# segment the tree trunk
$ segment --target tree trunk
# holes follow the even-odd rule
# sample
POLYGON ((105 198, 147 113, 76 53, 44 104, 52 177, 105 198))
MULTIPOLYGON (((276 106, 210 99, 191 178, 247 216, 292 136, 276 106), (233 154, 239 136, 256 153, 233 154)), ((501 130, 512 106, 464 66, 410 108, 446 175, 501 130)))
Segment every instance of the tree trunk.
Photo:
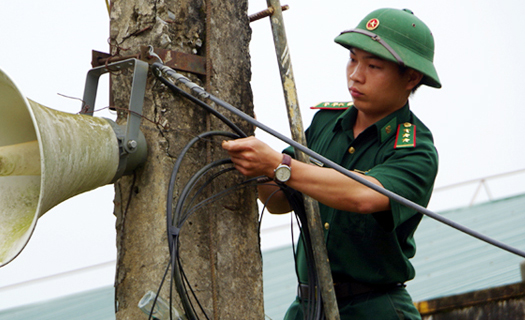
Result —
MULTIPOLYGON (((116 291, 117 319, 141 319, 145 317, 136 305, 148 290, 157 291, 169 260, 166 226, 166 201, 169 180, 174 163, 183 147, 197 134, 211 130, 227 130, 223 124, 196 105, 172 93, 150 74, 148 78, 141 130, 147 139, 148 155, 146 163, 131 176, 124 177, 115 184, 115 206, 118 254, 115 287, 116 291)), ((158 48, 205 56, 207 60, 206 77, 190 73, 185 75, 215 95, 248 113, 253 114, 252 92, 249 84, 251 76, 248 46, 251 35, 247 13, 247 0, 210 1, 196 0, 184 0, 134 1, 114 0, 111 4, 110 46, 112 55, 128 55, 138 53, 141 46, 151 45, 158 48)), ((211 204, 193 214, 181 230, 180 245, 182 264, 187 277, 209 319, 263 319, 262 267, 259 243, 255 188, 245 188, 211 204)), ((187 181, 196 171, 211 161, 228 157, 220 147, 221 138, 197 143, 183 161, 173 197, 175 201, 187 181)), ((130 78, 125 72, 111 76, 111 103, 117 110, 121 122, 126 116, 125 107, 129 101, 130 78)), ((229 173, 211 186, 206 195, 211 196, 243 180, 239 174, 229 173)), ((164 299, 169 300, 169 275, 160 294, 164 299)), ((238 119, 231 119, 250 136, 254 130, 245 123, 238 123, 238 119)), ((182 311, 179 297, 175 293, 173 305, 182 311)))

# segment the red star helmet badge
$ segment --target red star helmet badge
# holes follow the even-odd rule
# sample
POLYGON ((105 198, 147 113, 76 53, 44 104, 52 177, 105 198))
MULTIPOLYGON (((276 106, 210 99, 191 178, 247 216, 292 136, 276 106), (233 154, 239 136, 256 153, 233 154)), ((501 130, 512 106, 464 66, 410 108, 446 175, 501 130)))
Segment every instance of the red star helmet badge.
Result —
POLYGON ((373 18, 368 21, 366 25, 366 28, 371 31, 376 29, 379 25, 379 20, 377 18, 373 18))

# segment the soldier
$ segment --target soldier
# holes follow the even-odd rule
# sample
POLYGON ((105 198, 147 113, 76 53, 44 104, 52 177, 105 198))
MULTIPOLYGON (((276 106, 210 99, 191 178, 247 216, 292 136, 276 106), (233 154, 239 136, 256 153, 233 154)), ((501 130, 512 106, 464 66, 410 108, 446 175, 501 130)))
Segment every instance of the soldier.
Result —
MULTIPOLYGON (((348 169, 360 174, 369 181, 423 206, 428 204, 437 172, 438 158, 431 132, 409 109, 408 97, 421 85, 441 88, 440 82, 433 64, 434 42, 430 29, 409 10, 379 9, 366 16, 355 29, 344 31, 334 41, 349 50, 350 56, 346 69, 348 87, 353 103, 321 103, 306 133, 309 148, 348 169)), ((264 202, 272 195, 268 202, 268 210, 273 213, 284 213, 292 210, 282 192, 274 193, 279 184, 284 184, 319 201, 322 222, 325 228, 325 237, 341 319, 421 319, 404 284, 416 275, 410 260, 415 254, 414 233, 422 217, 420 213, 408 208, 330 168, 306 164, 290 158, 294 151, 288 148, 283 155, 254 137, 249 138, 223 142, 223 148, 227 150, 236 168, 243 174, 249 176, 265 175, 275 180, 277 184, 259 186, 259 197, 264 202)), ((299 281, 298 295, 286 314, 286 319, 303 319, 303 308, 309 293, 304 243, 300 240, 297 249, 297 266, 299 281)))

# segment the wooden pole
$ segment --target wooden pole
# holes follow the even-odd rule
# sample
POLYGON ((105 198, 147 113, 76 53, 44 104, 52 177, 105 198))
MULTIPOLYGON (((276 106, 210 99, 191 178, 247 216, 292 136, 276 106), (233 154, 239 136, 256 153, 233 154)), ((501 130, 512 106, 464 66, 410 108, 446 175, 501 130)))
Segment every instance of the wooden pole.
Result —
MULTIPOLYGON (((151 75, 147 83, 141 128, 148 143, 148 157, 143 167, 132 176, 122 178, 115 185, 115 213, 117 217, 117 244, 118 252, 115 284, 116 316, 118 320, 147 318, 136 305, 148 290, 157 292, 169 260, 166 226, 166 203, 169 180, 174 163, 184 146, 195 136, 209 130, 227 130, 226 126, 199 107, 172 93, 151 75)), ((184 75, 228 101, 242 107, 244 112, 253 115, 253 104, 250 85, 250 69, 249 48, 250 32, 246 0, 214 0, 208 1, 180 0, 147 1, 139 0, 112 0, 111 7, 110 43, 112 56, 138 54, 143 45, 202 57, 206 58, 206 76, 189 72, 184 75)), ((262 265, 259 245, 256 189, 252 188, 237 191, 193 214, 180 231, 180 253, 185 274, 209 319, 264 319, 262 284, 262 265)), ((184 169, 178 177, 173 196, 176 200, 189 177, 210 161, 228 157, 218 141, 205 141, 191 150, 182 165, 184 169)), ((118 110, 120 123, 127 114, 121 108, 128 105, 130 83, 122 72, 111 76, 111 104, 118 110)), ((242 181, 243 177, 230 175, 210 187, 208 195, 216 194, 236 181, 242 181)), ((170 278, 167 278, 159 295, 169 302, 170 278)), ((236 122, 248 134, 253 134, 253 127, 243 122, 236 122)), ((176 292, 172 303, 179 311, 183 309, 176 292)), ((201 311, 197 310, 198 317, 205 319, 201 311)))
MULTIPOLYGON (((289 49, 287 42, 280 0, 267 0, 268 7, 273 8, 273 13, 270 17, 276 51, 289 121, 292 139, 304 145, 306 145, 302 120, 298 102, 289 49)), ((324 234, 317 201, 305 195, 304 200, 305 207, 312 244, 317 272, 320 284, 321 294, 323 301, 325 315, 328 320, 336 320, 340 318, 337 304, 326 246, 324 240, 324 234)), ((296 155, 297 159, 303 162, 309 163, 309 158, 302 152, 296 151, 296 155)))

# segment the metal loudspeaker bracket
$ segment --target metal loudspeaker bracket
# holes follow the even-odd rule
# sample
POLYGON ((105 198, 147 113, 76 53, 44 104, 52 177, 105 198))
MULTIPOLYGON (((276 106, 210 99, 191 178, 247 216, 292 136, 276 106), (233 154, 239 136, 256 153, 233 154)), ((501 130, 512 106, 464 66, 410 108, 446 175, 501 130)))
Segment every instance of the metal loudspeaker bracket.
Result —
POLYGON ((123 147, 127 153, 131 153, 135 152, 139 131, 142 114, 143 104, 145 93, 146 83, 149 66, 146 62, 135 59, 128 59, 122 61, 111 63, 107 65, 94 68, 89 71, 87 75, 83 98, 83 107, 81 111, 82 114, 93 115, 95 102, 99 79, 101 75, 111 71, 120 71, 126 68, 134 67, 132 84, 127 123, 126 135, 123 142, 123 147))
POLYGON ((118 171, 115 180, 124 174, 128 174, 137 166, 145 161, 146 153, 146 145, 144 137, 140 129, 141 120, 146 87, 147 76, 149 68, 149 64, 143 61, 133 58, 110 63, 106 65, 96 67, 88 71, 86 81, 83 98, 83 105, 80 113, 86 115, 93 116, 95 102, 98 86, 100 76, 106 73, 119 71, 133 67, 133 77, 128 112, 127 122, 124 130, 112 121, 108 119, 114 130, 119 141, 120 157, 120 162, 118 171))

